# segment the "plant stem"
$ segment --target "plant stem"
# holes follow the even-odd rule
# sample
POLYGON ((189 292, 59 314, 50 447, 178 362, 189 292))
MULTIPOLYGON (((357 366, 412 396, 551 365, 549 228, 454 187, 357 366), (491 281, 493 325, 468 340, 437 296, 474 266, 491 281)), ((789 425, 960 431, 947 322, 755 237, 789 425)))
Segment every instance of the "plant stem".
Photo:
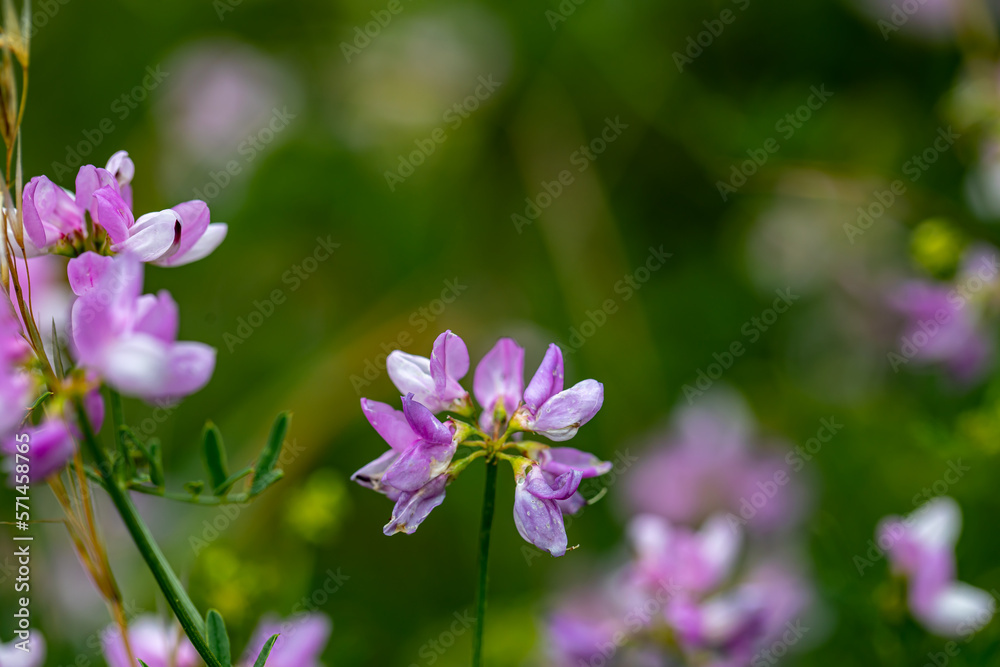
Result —
POLYGON ((83 406, 78 402, 76 408, 77 416, 85 442, 105 483, 104 485, 132 538, 186 634, 199 654, 209 667, 224 667, 211 651, 208 645, 201 616, 185 591, 127 493, 114 478, 110 463, 96 438, 83 406))
POLYGON ((484 628, 484 621, 487 597, 489 551, 495 503, 498 462, 496 458, 490 457, 487 461, 479 545, 479 573, 477 595, 476 624, 473 640, 473 654, 472 667, 482 667, 482 651, 484 628))

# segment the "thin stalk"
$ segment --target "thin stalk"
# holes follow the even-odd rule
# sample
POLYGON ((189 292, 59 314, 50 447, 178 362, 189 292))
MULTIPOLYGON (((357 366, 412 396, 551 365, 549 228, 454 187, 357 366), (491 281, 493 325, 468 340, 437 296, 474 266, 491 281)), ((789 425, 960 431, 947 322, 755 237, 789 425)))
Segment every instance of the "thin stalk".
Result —
POLYGON ((487 461, 479 544, 479 572, 477 593, 475 630, 473 638, 473 654, 472 667, 481 667, 485 612, 487 599, 488 569, 490 542, 495 504, 498 463, 496 458, 490 457, 487 461))
POLYGON ((93 458, 104 481, 104 486, 137 547, 185 632, 199 654, 209 667, 225 667, 209 648, 204 630, 204 622, 165 557, 128 494, 114 479, 110 463, 97 440, 83 406, 78 401, 76 410, 84 441, 93 458))

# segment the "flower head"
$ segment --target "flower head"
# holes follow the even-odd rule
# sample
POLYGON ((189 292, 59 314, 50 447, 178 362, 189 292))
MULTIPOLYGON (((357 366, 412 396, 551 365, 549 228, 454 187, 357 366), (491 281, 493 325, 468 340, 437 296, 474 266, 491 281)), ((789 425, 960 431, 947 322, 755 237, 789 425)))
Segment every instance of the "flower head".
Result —
POLYGON ((184 397, 201 389, 211 377, 215 363, 215 350, 200 342, 177 342, 178 324, 177 305, 166 290, 154 295, 142 295, 143 270, 138 258, 131 255, 106 257, 89 252, 70 261, 68 269, 71 287, 78 298, 73 306, 71 320, 73 345, 80 365, 95 372, 109 384, 123 393, 148 400, 184 397))
POLYGON ((581 480, 608 473, 612 464, 574 448, 553 448, 541 443, 522 440, 521 431, 535 432, 556 441, 569 439, 598 412, 603 401, 603 385, 590 379, 563 391, 563 364, 560 349, 553 344, 526 390, 523 378, 524 351, 513 339, 501 338, 476 367, 472 386, 479 412, 460 382, 471 366, 465 341, 448 330, 436 338, 430 359, 394 350, 387 359, 387 370, 396 387, 405 393, 402 411, 368 399, 361 399, 362 410, 369 422, 391 448, 353 474, 352 480, 383 494, 396 503, 385 534, 412 533, 436 506, 443 502, 447 485, 476 458, 484 458, 489 466, 501 459, 511 462, 516 480, 514 523, 524 539, 555 556, 566 554, 568 543, 563 516, 577 512, 588 502, 579 490, 581 480), (456 415, 442 423, 434 413, 449 411, 456 415), (472 450, 456 460, 460 444, 472 450))
POLYGON ((75 193, 62 189, 44 176, 33 177, 23 190, 23 213, 26 251, 31 255, 55 250, 75 256, 89 250, 101 250, 106 236, 112 253, 129 253, 143 261, 167 267, 181 266, 198 260, 210 254, 221 244, 228 232, 225 223, 211 223, 207 204, 199 200, 184 202, 172 208, 135 217, 131 185, 136 167, 125 151, 117 151, 109 160, 105 168, 88 165, 81 167, 76 178, 75 193), (87 216, 94 225, 92 232, 88 227, 87 216))

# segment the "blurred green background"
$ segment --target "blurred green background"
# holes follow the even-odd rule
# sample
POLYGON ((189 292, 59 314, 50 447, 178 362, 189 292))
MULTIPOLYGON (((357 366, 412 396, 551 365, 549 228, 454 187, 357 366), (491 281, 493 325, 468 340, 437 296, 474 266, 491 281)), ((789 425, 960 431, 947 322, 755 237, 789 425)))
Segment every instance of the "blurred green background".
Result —
MULTIPOLYGON (((178 270, 149 269, 146 290, 169 288, 181 306, 181 337, 216 345, 220 359, 211 385, 158 420, 139 402, 127 404, 127 422, 163 440, 172 487, 201 476, 197 440, 207 418, 220 425, 236 461, 253 458, 278 410, 294 411, 286 479, 238 517, 150 500, 141 507, 199 605, 223 611, 240 648, 265 612, 287 616, 311 605, 334 620, 325 665, 467 665, 470 632, 441 653, 431 646, 472 603, 483 470, 475 466, 448 489, 448 499, 413 536, 382 536, 392 504, 346 479, 385 448, 358 409, 360 396, 393 403, 398 394, 378 365, 403 334, 407 351, 426 355, 435 336, 448 327, 467 340, 474 362, 504 334, 524 344, 530 374, 550 340, 568 349, 567 380, 598 378, 607 388, 604 409, 572 444, 610 459, 627 449, 637 454, 704 370, 786 286, 803 298, 726 371, 723 381, 744 393, 766 431, 803 443, 822 417, 835 416, 846 428, 817 460, 810 485, 819 502, 805 529, 820 596, 831 612, 829 627, 809 652, 784 659, 789 664, 918 664, 945 642, 880 614, 885 562, 859 577, 852 558, 865 550, 880 516, 912 510, 912 497, 960 458, 972 470, 950 490, 966 512, 958 553, 960 577, 988 590, 1000 586, 996 534, 1000 382, 959 391, 932 373, 890 372, 869 277, 884 270, 917 271, 907 234, 921 220, 941 215, 963 240, 997 238, 997 229, 971 213, 963 184, 978 150, 972 129, 908 190, 906 201, 852 245, 841 228, 954 118, 946 96, 973 58, 993 57, 993 46, 899 31, 885 39, 876 21, 892 9, 841 2, 478 2, 404 0, 361 49, 356 30, 388 12, 387 2, 70 0, 36 3, 29 104, 24 129, 24 169, 72 187, 74 152, 101 166, 116 149, 127 149, 136 163, 135 209, 150 212, 202 194, 230 235, 212 258, 178 270), (781 146, 726 202, 716 186, 771 137, 781 146), (833 93, 789 138, 775 124, 806 102, 814 85, 833 93), (530 225, 511 218, 526 210, 568 168, 574 178, 530 225), (676 58, 727 9, 734 17, 680 72, 676 58), (626 299, 620 284, 660 248, 672 256, 626 299), (610 118, 624 128, 581 173, 578 149, 600 136, 610 118), (386 176, 423 144, 435 149, 391 188, 386 176), (340 244, 327 261, 307 262, 320 243, 340 244), (452 281, 463 286, 453 304, 434 304, 452 281), (500 83, 470 107, 481 77, 500 83), (333 574, 339 589, 315 599, 333 574), (603 318, 596 314, 610 298, 618 310, 603 318)), ((616 488, 570 527, 570 543, 583 545, 562 559, 526 559, 511 518, 512 480, 503 468, 498 499, 487 644, 490 665, 539 664, 539 621, 555 591, 619 552, 625 511, 616 488)), ((103 664, 92 638, 108 621, 58 525, 42 530, 47 574, 37 579, 36 622, 50 642, 50 665, 103 664)), ((135 609, 165 608, 111 512, 104 512, 116 567, 135 609)), ((1000 636, 993 624, 951 664, 987 664, 1000 636)), ((7 585, 0 588, 0 608, 13 604, 7 585)), ((0 616, 0 636, 9 637, 12 620, 0 616)))

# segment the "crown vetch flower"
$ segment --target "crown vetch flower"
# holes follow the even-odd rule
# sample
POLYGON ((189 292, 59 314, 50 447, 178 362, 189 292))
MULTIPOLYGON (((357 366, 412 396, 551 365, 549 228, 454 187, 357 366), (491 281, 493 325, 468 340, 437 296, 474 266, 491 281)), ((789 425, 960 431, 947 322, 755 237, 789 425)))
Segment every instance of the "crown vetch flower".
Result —
POLYGON ((134 217, 131 183, 135 170, 134 164, 125 151, 118 151, 109 160, 105 169, 87 165, 80 168, 76 179, 75 194, 62 189, 44 176, 32 178, 23 190, 23 211, 26 252, 29 256, 52 250, 57 246, 65 253, 77 255, 86 250, 98 250, 104 237, 99 235, 92 238, 87 226, 87 214, 95 225, 95 231, 102 230, 110 241, 110 251, 114 253, 131 253, 143 261, 166 267, 181 266, 201 259, 212 253, 224 241, 228 228, 224 223, 211 223, 207 204, 199 200, 184 202, 172 208, 134 217))
POLYGON ((564 441, 573 438, 581 426, 591 420, 603 405, 604 393, 602 384, 592 379, 584 380, 568 390, 563 390, 564 377, 563 358, 559 346, 552 344, 524 393, 524 404, 519 408, 512 421, 515 427, 543 435, 554 441, 564 441))
POLYGON ((990 594, 983 590, 956 580, 954 549, 961 527, 961 512, 956 502, 950 497, 942 496, 928 502, 905 519, 893 516, 888 517, 881 522, 877 531, 878 542, 891 545, 886 549, 893 570, 908 580, 908 603, 913 616, 931 631, 943 636, 958 637, 980 628, 992 618, 995 606, 990 594))
POLYGON ((434 413, 451 410, 458 411, 467 406, 468 394, 459 383, 469 371, 469 353, 466 345, 460 337, 447 330, 438 336, 434 343, 430 359, 396 350, 390 353, 386 361, 386 368, 390 378, 403 395, 413 394, 415 400, 434 413))
POLYGON ((579 491, 581 480, 606 474, 612 465, 576 448, 553 448, 539 442, 521 441, 519 431, 535 431, 557 441, 568 439, 602 407, 603 385, 590 379, 563 391, 563 363, 560 349, 553 344, 526 390, 523 378, 524 350, 509 338, 501 338, 476 367, 473 382, 474 404, 458 382, 469 372, 468 349, 462 339, 448 330, 436 337, 430 359, 397 351, 390 354, 386 366, 395 385, 405 393, 402 413, 385 404, 362 398, 362 410, 374 429, 388 442, 390 449, 352 475, 354 481, 383 494, 397 503, 384 533, 413 532, 435 507, 443 502, 447 485, 476 458, 485 458, 490 466, 502 459, 512 463, 516 481, 514 523, 523 538, 557 557, 566 553, 568 541, 563 516, 578 511, 588 502, 579 491), (444 410, 456 413, 444 424, 433 415, 444 410), (460 444, 473 451, 456 460, 460 444))
POLYGON ((566 501, 575 495, 583 477, 578 470, 571 470, 557 477, 546 476, 539 467, 528 465, 527 469, 516 473, 516 485, 513 510, 515 526, 522 538, 554 556, 561 556, 566 553, 568 541, 563 518, 563 511, 557 501, 566 501))
POLYGON ((154 295, 142 295, 143 269, 139 259, 129 254, 109 258, 89 252, 70 261, 68 271, 71 287, 78 298, 73 306, 71 315, 72 341, 80 365, 97 373, 110 385, 123 393, 148 400, 184 397, 201 389, 209 380, 214 370, 216 350, 207 345, 196 342, 178 342, 178 308, 167 291, 154 295))

